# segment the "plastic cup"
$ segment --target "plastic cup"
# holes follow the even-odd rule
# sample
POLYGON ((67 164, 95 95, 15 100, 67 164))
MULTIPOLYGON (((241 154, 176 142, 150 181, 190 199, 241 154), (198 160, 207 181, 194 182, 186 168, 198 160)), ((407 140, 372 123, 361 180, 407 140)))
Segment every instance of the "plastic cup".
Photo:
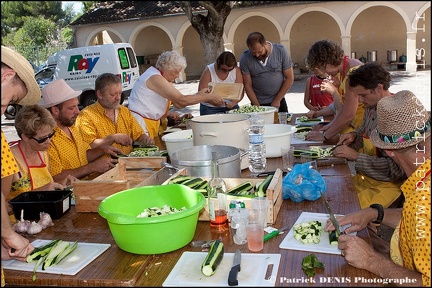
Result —
POLYGON ((263 249, 264 237, 264 228, 260 219, 260 216, 259 209, 250 209, 249 215, 249 219, 248 223, 246 227, 246 233, 248 248, 250 251, 255 252, 261 251, 263 249))
POLYGON ((279 125, 280 124, 287 124, 287 119, 288 113, 286 112, 278 112, 279 125))
POLYGON ((315 159, 314 157, 313 159, 313 154, 311 153, 305 152, 300 154, 300 159, 301 163, 310 163, 310 168, 317 170, 317 163, 315 159))
MULTIPOLYGON (((265 197, 256 197, 251 200, 251 207, 253 211, 254 214, 255 212, 255 220, 258 220, 263 229, 267 226, 267 218, 268 210, 270 203, 270 201, 265 197)), ((249 220, 251 220, 251 217, 249 213, 249 220)))
POLYGON ((295 160, 294 151, 294 147, 289 147, 291 148, 281 148, 281 153, 283 164, 284 170, 288 172, 291 171, 294 165, 295 160))

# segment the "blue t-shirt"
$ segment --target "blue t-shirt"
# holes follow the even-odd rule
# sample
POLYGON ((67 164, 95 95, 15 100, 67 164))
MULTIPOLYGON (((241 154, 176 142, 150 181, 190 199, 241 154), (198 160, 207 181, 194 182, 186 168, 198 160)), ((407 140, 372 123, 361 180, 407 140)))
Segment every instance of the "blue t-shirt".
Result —
POLYGON ((272 50, 265 65, 251 54, 249 50, 244 51, 240 59, 240 68, 243 74, 251 74, 252 86, 255 93, 260 104, 268 104, 272 102, 279 90, 284 80, 283 70, 289 69, 292 65, 292 61, 287 51, 283 45, 279 44, 271 43, 272 47, 272 50))

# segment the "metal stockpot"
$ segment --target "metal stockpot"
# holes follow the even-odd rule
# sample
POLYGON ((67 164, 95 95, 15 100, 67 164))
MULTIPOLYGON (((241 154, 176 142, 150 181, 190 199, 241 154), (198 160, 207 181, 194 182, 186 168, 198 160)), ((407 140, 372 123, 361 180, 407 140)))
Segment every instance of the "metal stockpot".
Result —
POLYGON ((240 149, 232 146, 218 145, 200 145, 178 150, 171 155, 170 159, 172 165, 178 168, 185 168, 190 176, 201 177, 212 177, 212 152, 216 152, 218 163, 220 177, 225 178, 241 178, 241 158, 240 149))
MULTIPOLYGON (((193 146, 202 145, 224 145, 233 146, 239 148, 242 153, 248 150, 249 140, 249 136, 248 132, 250 115, 247 114, 232 113, 220 114, 205 115, 192 118, 189 123, 193 132, 193 146)), ((242 162, 242 169, 246 169, 248 166, 248 160, 246 156, 242 162)))
POLYGON ((390 62, 396 62, 397 60, 397 50, 387 50, 387 61, 390 62))
POLYGON ((367 62, 373 62, 377 61, 377 51, 367 51, 367 62))

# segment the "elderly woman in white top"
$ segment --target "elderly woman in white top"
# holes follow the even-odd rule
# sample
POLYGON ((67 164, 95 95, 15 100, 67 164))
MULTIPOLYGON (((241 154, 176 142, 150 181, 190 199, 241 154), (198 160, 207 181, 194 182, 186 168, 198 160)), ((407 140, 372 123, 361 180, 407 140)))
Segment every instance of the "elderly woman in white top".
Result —
MULTIPOLYGON (((243 77, 240 69, 237 65, 237 61, 235 55, 228 51, 226 51, 221 53, 215 62, 208 65, 203 72, 200 78, 198 89, 199 91, 204 88, 208 87, 209 82, 220 83, 243 83, 243 77)), ((209 103, 200 103, 200 115, 204 115, 220 113, 225 113, 230 110, 239 108, 238 103, 242 100, 244 93, 241 93, 241 99, 234 101, 230 100, 226 100, 226 105, 221 107, 216 107, 209 103)))
POLYGON ((192 95, 184 95, 174 87, 172 83, 186 67, 186 59, 176 51, 166 51, 161 54, 156 62, 155 67, 151 66, 138 78, 131 92, 128 102, 129 109, 149 136, 152 138, 157 137, 160 124, 160 120, 166 113, 172 103, 176 108, 182 108, 202 102, 208 102, 216 106, 220 106, 224 105, 224 101, 219 95, 210 94, 208 88, 203 89, 196 94, 192 95))

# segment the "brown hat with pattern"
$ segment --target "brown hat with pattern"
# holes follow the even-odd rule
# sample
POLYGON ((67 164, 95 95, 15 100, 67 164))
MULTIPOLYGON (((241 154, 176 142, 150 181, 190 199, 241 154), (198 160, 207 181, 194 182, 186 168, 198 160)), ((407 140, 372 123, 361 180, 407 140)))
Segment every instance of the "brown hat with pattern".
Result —
POLYGON ((371 133, 371 140, 374 146, 383 149, 400 149, 412 146, 426 140, 431 135, 431 120, 428 112, 417 97, 412 92, 407 90, 403 90, 392 96, 385 97, 380 100, 377 105, 377 128, 371 133))
POLYGON ((26 96, 17 103, 23 105, 31 105, 36 104, 40 101, 41 97, 41 92, 39 87, 35 79, 34 74, 34 70, 28 60, 27 60, 19 53, 11 49, 1 45, 1 62, 13 69, 26 86, 27 92, 26 96))

